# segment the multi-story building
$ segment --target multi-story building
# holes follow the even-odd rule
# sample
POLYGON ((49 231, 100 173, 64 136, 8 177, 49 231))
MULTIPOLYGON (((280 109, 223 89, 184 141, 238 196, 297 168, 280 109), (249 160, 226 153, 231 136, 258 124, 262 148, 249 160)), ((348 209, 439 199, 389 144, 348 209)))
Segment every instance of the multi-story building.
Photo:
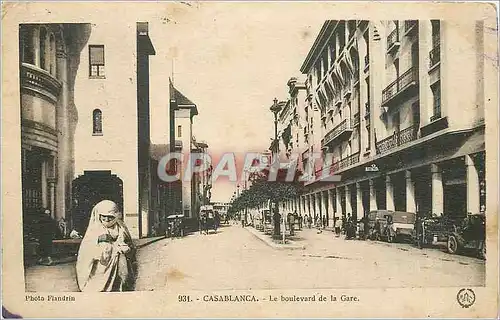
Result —
POLYGON ((55 219, 65 218, 71 228, 84 234, 94 205, 104 199, 114 200, 123 212, 124 220, 135 238, 149 235, 155 219, 151 204, 151 194, 156 192, 151 185, 150 133, 149 112, 149 56, 156 54, 148 34, 148 23, 139 22, 126 26, 115 28, 112 34, 106 26, 94 24, 29 24, 20 26, 20 57, 23 163, 23 203, 25 213, 45 207, 51 209, 55 219))
POLYGON ((381 209, 416 212, 422 215, 460 214, 485 211, 485 168, 484 105, 487 94, 484 90, 485 76, 485 60, 483 40, 485 30, 482 22, 461 22, 459 27, 455 22, 435 20, 375 21, 351 20, 333 20, 325 22, 300 70, 307 75, 307 102, 304 121, 310 125, 304 132, 309 152, 323 152, 321 161, 314 165, 315 178, 305 183, 305 194, 286 205, 312 217, 326 216, 330 226, 334 219, 350 213, 359 219, 370 210, 381 209), (327 182, 324 178, 339 175, 340 182, 327 182), (462 86, 464 79, 470 82, 469 86, 462 86))
POLYGON ((23 210, 26 220, 30 220, 29 216, 44 208, 49 209, 55 219, 65 218, 71 207, 71 183, 74 173, 73 157, 74 151, 74 135, 78 117, 75 101, 74 79, 78 71, 79 58, 90 33, 90 24, 24 24, 19 26, 19 55, 21 122, 22 152, 22 194, 23 210))

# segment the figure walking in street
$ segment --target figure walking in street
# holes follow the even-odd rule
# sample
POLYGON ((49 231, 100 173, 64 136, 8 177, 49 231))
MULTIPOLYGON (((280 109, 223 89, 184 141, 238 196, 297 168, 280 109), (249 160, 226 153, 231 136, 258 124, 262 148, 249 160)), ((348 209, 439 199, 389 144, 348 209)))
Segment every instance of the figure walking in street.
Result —
POLYGON ((315 228, 316 226, 317 232, 318 234, 322 233, 322 228, 321 224, 322 222, 321 217, 317 216, 319 217, 316 217, 315 224, 315 228))
POLYGON ((44 209, 40 214, 40 216, 37 222, 37 237, 39 240, 39 253, 40 257, 37 263, 44 265, 53 265, 54 263, 51 256, 52 252, 53 245, 52 244, 54 237, 58 230, 57 224, 56 223, 51 216, 50 210, 44 209))
POLYGON ((128 229, 122 220, 122 215, 114 201, 104 200, 95 205, 92 211, 88 227, 79 249, 76 267, 78 285, 81 291, 96 292, 125 291, 133 291, 136 270, 135 247, 128 229))
POLYGON ((309 229, 311 229, 312 223, 312 218, 310 214, 309 214, 307 218, 308 226, 309 229))

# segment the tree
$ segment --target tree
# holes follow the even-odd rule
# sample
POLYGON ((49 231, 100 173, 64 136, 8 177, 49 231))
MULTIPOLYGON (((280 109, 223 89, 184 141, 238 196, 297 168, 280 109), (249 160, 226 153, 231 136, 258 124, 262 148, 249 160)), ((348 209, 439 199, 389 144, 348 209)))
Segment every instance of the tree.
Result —
POLYGON ((275 221, 274 228, 274 235, 279 236, 280 232, 278 203, 284 201, 292 199, 300 195, 303 185, 299 180, 301 173, 300 171, 296 170, 292 181, 285 181, 289 170, 283 169, 278 169, 278 172, 272 172, 276 174, 276 181, 268 181, 271 174, 270 169, 266 169, 260 172, 252 173, 250 176, 251 186, 245 190, 231 203, 233 212, 237 212, 245 209, 246 208, 254 208, 258 206, 262 203, 270 200, 275 209, 274 216, 275 221))

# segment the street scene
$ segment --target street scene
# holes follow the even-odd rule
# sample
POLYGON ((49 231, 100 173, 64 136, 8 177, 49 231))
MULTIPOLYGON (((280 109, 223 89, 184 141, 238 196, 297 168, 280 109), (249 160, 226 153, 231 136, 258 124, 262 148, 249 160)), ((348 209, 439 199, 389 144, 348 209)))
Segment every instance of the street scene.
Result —
MULTIPOLYGON (((383 242, 347 240, 335 237, 331 231, 325 231, 319 235, 315 229, 305 229, 298 232, 296 244, 306 245, 304 249, 275 249, 245 228, 234 224, 222 226, 217 232, 207 235, 196 233, 189 235, 184 238, 162 239, 140 249, 138 255, 140 276, 136 285, 136 290, 145 291, 164 291, 179 293, 195 290, 206 291, 229 290, 315 288, 380 288, 454 286, 458 283, 462 286, 484 286, 484 261, 468 256, 450 255, 442 250, 430 249, 419 249, 407 244, 388 244, 383 242)), ((75 279, 74 262, 52 266, 37 266, 26 270, 27 291, 54 292, 79 291, 75 279)))
POLYGON ((483 21, 411 20, 319 20, 298 15, 284 19, 259 20, 258 16, 236 22, 220 3, 215 14, 202 15, 204 4, 174 3, 178 15, 157 11, 147 20, 118 23, 27 23, 19 25, 19 66, 23 249, 26 292, 81 292, 164 291, 259 289, 470 287, 486 286, 486 227, 488 220, 486 189, 485 107, 494 107, 484 84, 497 76, 486 55, 484 41, 488 28, 483 21), (456 92, 465 79, 473 79, 470 86, 456 92))

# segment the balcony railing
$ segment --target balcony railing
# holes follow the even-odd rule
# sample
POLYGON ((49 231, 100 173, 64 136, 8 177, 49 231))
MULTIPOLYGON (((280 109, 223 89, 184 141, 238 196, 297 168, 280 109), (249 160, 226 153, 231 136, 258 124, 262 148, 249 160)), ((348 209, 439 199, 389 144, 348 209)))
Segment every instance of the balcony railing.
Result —
POLYGON ((437 45, 430 50, 429 55, 429 68, 431 68, 440 62, 440 47, 441 46, 437 45))
POLYGON ((325 135, 324 140, 325 145, 329 144, 330 143, 341 136, 345 133, 350 133, 353 131, 352 130, 349 119, 344 119, 340 124, 335 127, 329 132, 325 135))
POLYGON ((418 128, 417 124, 400 131, 397 131, 392 135, 376 143, 376 153, 381 154, 386 153, 399 146, 401 146, 417 139, 418 137, 418 128))
POLYGON ((409 32, 412 29, 417 25, 417 20, 405 20, 404 24, 404 28, 405 32, 409 32))
POLYGON ((388 51, 390 51, 396 46, 399 44, 399 31, 397 27, 388 35, 387 40, 387 45, 388 51))
POLYGON ((358 112, 354 114, 352 121, 352 125, 353 127, 357 126, 360 122, 360 113, 358 112))
POLYGON ((367 55, 369 54, 365 55, 364 59, 365 67, 364 71, 366 72, 369 68, 369 55, 367 55))
POLYGON ((364 118, 367 119, 369 119, 370 113, 370 106, 369 102, 365 102, 365 114, 364 118))
POLYGON ((46 71, 35 66, 27 63, 22 63, 20 75, 21 83, 22 88, 33 92, 39 94, 47 98, 53 103, 57 103, 62 85, 62 83, 46 71))
POLYGON ((382 104, 386 103, 405 90, 410 86, 418 82, 418 71, 416 67, 412 67, 387 86, 382 93, 382 104))
POLYGON ((341 160, 340 161, 339 166, 339 170, 345 169, 346 168, 350 166, 359 162, 359 152, 357 152, 341 160))

